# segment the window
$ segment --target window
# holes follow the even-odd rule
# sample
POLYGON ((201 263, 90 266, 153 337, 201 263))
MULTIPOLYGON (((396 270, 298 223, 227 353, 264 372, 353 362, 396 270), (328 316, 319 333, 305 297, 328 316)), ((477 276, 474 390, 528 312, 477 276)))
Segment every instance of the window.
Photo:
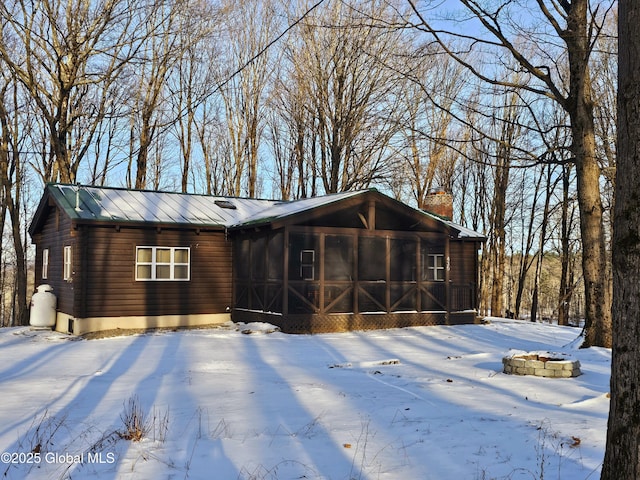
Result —
POLYGON ((313 280, 318 280, 319 271, 315 265, 315 261, 320 259, 315 255, 320 249, 320 235, 312 233, 296 233, 292 232, 289 236, 288 245, 284 246, 289 250, 288 264, 287 267, 289 280, 295 281, 300 280, 306 281, 313 280))
POLYGON ((426 279, 423 274, 423 279, 434 281, 445 281, 445 262, 443 254, 427 254, 426 257, 426 265, 423 259, 423 268, 426 274, 426 279))
POLYGON ((301 279, 306 280, 314 280, 314 274, 315 250, 302 250, 300 253, 300 275, 301 279))
POLYGON ((48 279, 49 259, 49 249, 47 248, 48 249, 43 249, 42 254, 42 274, 41 276, 43 280, 48 279))
POLYGON ((190 249, 187 247, 136 247, 136 281, 168 281, 172 280, 187 281, 190 279, 190 249))
POLYGON ((63 279, 66 281, 70 281, 72 277, 72 246, 65 246, 63 254, 63 279))

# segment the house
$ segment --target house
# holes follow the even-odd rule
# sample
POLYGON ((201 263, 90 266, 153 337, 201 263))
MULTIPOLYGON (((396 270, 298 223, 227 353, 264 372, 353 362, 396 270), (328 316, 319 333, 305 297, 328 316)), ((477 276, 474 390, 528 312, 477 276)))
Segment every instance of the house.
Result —
POLYGON ((35 285, 49 284, 57 297, 56 330, 75 334, 112 329, 194 326, 228 322, 264 321, 278 326, 285 332, 306 333, 438 324, 472 323, 476 320, 478 273, 478 251, 485 237, 442 217, 409 207, 373 189, 291 201, 275 201, 74 185, 48 184, 28 231, 36 247, 35 285))

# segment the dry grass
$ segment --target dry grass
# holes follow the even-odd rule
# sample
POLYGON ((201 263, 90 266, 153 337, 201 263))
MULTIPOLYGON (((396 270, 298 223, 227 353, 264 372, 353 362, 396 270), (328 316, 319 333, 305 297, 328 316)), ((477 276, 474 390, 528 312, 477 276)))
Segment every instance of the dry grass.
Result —
POLYGON ((89 332, 79 335, 79 337, 86 340, 90 340, 115 337, 124 336, 128 336, 146 334, 160 332, 173 332, 187 330, 199 330, 222 329, 229 329, 230 327, 226 324, 208 324, 206 325, 189 326, 179 327, 167 327, 147 328, 125 329, 115 329, 93 332, 89 332))

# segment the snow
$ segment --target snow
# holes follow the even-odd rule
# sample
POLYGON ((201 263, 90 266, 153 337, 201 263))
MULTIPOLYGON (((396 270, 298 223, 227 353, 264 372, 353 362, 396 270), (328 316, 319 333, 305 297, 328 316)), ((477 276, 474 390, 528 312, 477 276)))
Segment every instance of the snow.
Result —
POLYGON ((10 479, 89 478, 106 479, 174 478, 257 479, 563 479, 598 479, 604 450, 609 401, 610 349, 577 349, 579 329, 495 318, 489 324, 415 328, 313 335, 287 335, 266 324, 228 325, 224 328, 154 333, 89 340, 23 327, 0 330, 0 453, 0 476, 10 479), (502 374, 502 357, 521 351, 552 351, 580 360, 583 376, 565 379, 502 374), (139 442, 123 439, 125 410, 132 400, 143 411, 148 427, 146 436, 139 442))

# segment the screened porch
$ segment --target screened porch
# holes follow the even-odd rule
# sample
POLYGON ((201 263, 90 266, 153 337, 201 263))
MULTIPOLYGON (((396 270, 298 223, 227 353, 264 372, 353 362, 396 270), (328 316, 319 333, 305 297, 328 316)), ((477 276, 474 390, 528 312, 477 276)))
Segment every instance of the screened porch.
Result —
POLYGON ((434 312, 446 315, 450 312, 476 309, 475 283, 456 278, 453 272, 449 238, 445 233, 405 232, 340 228, 288 226, 268 233, 257 232, 234 241, 234 310, 287 315, 380 314, 434 312))

